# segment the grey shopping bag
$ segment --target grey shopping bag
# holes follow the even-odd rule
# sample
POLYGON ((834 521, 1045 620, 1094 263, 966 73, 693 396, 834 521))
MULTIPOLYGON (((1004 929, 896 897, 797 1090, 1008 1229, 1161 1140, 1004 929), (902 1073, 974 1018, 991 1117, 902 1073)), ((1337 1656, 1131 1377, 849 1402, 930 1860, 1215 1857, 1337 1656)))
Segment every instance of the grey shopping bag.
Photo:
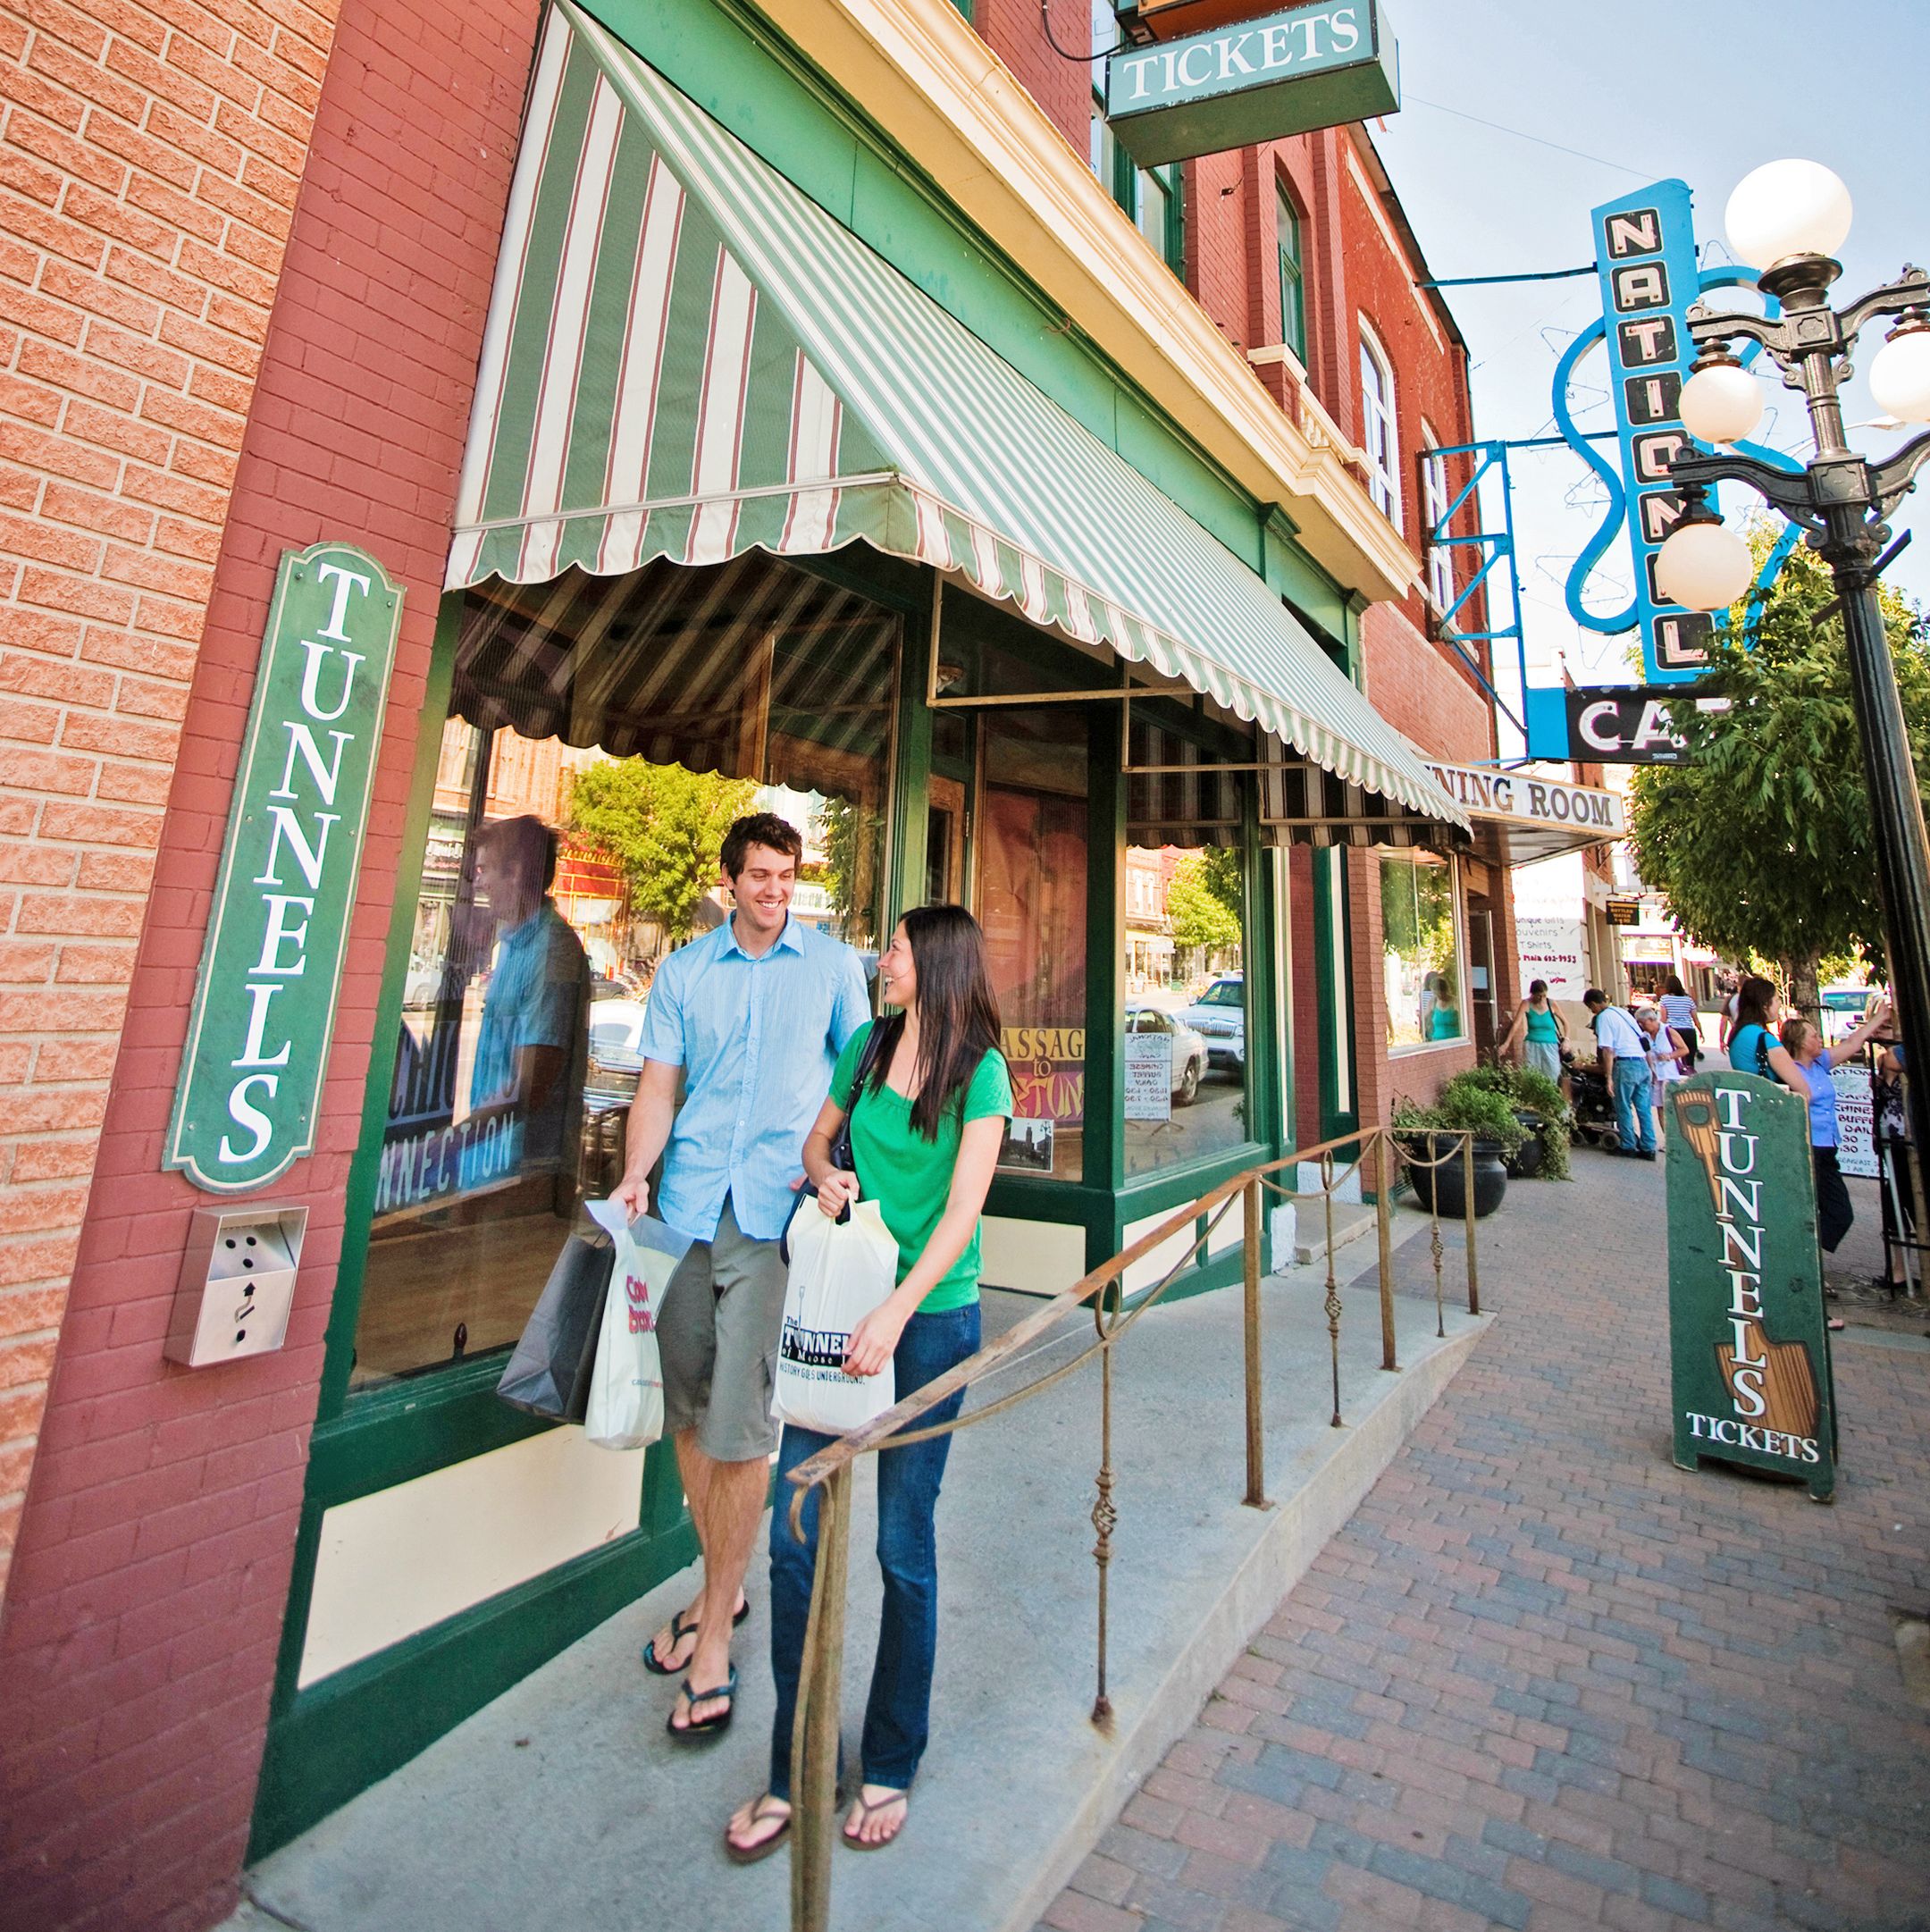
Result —
POLYGON ((566 1243, 498 1385, 498 1395, 514 1406, 536 1415, 568 1422, 583 1422, 587 1409, 601 1314, 616 1260, 614 1247, 578 1236, 566 1243))

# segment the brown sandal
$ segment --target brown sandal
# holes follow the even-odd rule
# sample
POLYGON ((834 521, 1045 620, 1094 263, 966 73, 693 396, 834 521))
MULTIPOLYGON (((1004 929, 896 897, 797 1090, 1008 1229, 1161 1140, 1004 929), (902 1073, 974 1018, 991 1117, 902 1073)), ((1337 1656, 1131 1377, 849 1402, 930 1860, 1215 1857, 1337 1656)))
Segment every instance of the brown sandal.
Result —
POLYGON ((866 1802, 861 1790, 852 1799, 855 1819, 848 1819, 840 1834, 843 1843, 852 1851, 869 1852, 881 1851, 895 1842, 904 1827, 903 1822, 887 1836, 869 1842, 852 1836, 851 1827, 854 1822, 860 1827, 872 1816, 894 1805, 905 1807, 908 1818, 909 1791, 894 1791, 886 1797, 874 1803, 866 1802))
MULTIPOLYGON (((737 1865, 750 1865, 767 1858, 786 1842, 790 1834, 793 1813, 788 1807, 778 1829, 770 1835, 749 1846, 741 1846, 732 1839, 728 1823, 724 1833, 724 1844, 727 1857, 737 1865)), ((754 1802, 750 1818, 746 1821, 747 1828, 754 1828, 773 1815, 765 1807, 785 1802, 767 1791, 754 1802)))

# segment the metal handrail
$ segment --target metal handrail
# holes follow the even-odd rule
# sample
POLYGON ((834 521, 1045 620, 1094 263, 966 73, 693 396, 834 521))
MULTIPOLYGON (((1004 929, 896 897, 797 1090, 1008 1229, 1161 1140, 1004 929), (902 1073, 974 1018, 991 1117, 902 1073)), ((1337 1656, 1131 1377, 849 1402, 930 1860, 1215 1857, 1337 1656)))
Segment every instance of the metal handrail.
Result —
MULTIPOLYGON (((966 1359, 789 1471, 789 1525, 801 1542, 806 1498, 819 1491, 817 1552, 793 1733, 792 1922, 794 1932, 827 1932, 836 1806, 835 1791, 852 1470, 858 1458, 974 1427, 1056 1385, 1097 1355, 1102 1374, 1100 1463, 1091 1517, 1097 1538, 1097 1687, 1090 1721, 1110 1730, 1113 1712, 1106 1690, 1108 1575, 1117 1511, 1112 1500, 1112 1365, 1115 1346, 1207 1246, 1237 1197, 1243 1200, 1243 1347, 1246 1393, 1246 1507, 1266 1509, 1261 1356, 1261 1206, 1264 1194, 1306 1197, 1272 1177, 1317 1160, 1325 1213, 1326 1301, 1332 1373, 1332 1427, 1342 1427, 1338 1340, 1341 1306, 1335 1273, 1334 1192, 1373 1157, 1383 1371, 1397 1373, 1392 1278, 1391 1194, 1397 1165, 1439 1171, 1456 1151, 1421 1156, 1402 1140, 1458 1141, 1463 1168, 1469 1313, 1480 1314, 1475 1231, 1473 1130, 1420 1130, 1404 1136, 1383 1127, 1336 1137, 1240 1172, 1182 1207, 966 1359), (1092 1302, 1096 1339, 1084 1349, 1009 1394, 945 1423, 912 1427, 936 1406, 1009 1365, 1072 1309, 1092 1302), (1107 1294, 1136 1264, 1204 1219, 1206 1224, 1147 1292, 1130 1300, 1107 1294), (1357 1149, 1347 1165, 1336 1168, 1337 1150, 1357 1149)), ((1436 1189, 1429 1189, 1438 1336, 1444 1336, 1443 1247, 1436 1189)))

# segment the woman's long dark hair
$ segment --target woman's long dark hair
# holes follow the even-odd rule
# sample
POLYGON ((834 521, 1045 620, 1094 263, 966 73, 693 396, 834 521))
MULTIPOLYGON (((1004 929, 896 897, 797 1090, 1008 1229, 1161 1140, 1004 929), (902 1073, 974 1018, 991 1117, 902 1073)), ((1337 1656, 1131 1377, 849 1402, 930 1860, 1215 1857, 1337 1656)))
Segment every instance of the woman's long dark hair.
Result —
POLYGON ((1678 973, 1671 972, 1666 977, 1664 988, 1665 993, 1667 996, 1679 997, 1687 997, 1685 988, 1678 973))
POLYGON ((1744 978, 1739 989, 1735 1030, 1750 1025, 1768 1026, 1768 1008, 1775 997, 1775 987, 1768 979, 1755 976, 1744 978))
MULTIPOLYGON (((1001 1046, 1001 1017, 987 970, 983 931, 969 911, 953 903, 909 910, 902 920, 914 963, 919 1029, 916 1096, 910 1105, 912 1127, 929 1141, 936 1139, 941 1121, 955 1096, 961 1097, 986 1054, 1001 1046)), ((869 1079, 874 1091, 884 1088, 905 1021, 902 1012, 877 1022, 883 1030, 869 1079)))

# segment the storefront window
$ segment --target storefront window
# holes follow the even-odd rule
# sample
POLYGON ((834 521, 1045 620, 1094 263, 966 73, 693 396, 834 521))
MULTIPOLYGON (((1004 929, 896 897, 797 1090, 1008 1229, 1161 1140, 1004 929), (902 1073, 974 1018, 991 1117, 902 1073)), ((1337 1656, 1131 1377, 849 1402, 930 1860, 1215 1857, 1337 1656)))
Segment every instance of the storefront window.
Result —
POLYGON ((987 711, 981 726, 984 763, 982 812, 978 837, 978 914, 985 931, 992 978, 1001 1004, 1005 1053, 1012 1075, 1016 1108, 1001 1166, 1011 1172, 1078 1181, 1083 1174, 1087 976, 1087 764, 1084 718, 1077 710, 1058 706, 1049 710, 987 711))
POLYGON ((793 915, 849 940, 876 971, 898 618, 857 594, 755 552, 717 567, 659 565, 623 579, 569 575, 540 586, 490 583, 466 593, 406 983, 357 1344, 357 1383, 407 1373, 511 1344, 520 1333, 584 1199, 601 1197, 619 1176, 650 979, 664 953, 728 917, 728 894, 718 887, 718 846, 732 818, 764 808, 788 817, 806 840, 793 915))
POLYGON ((1467 1036, 1462 943, 1456 899, 1456 878, 1451 863, 1430 854, 1389 851, 1380 855, 1384 983, 1388 1009, 1388 1042, 1390 1049, 1414 1048, 1464 1039, 1467 1036))
POLYGON ((1126 852, 1123 1052, 1125 1172, 1129 1178, 1235 1148, 1250 1138, 1246 1120, 1246 1027, 1244 952, 1246 906, 1240 853, 1229 846, 1193 850, 1129 845, 1126 852))

